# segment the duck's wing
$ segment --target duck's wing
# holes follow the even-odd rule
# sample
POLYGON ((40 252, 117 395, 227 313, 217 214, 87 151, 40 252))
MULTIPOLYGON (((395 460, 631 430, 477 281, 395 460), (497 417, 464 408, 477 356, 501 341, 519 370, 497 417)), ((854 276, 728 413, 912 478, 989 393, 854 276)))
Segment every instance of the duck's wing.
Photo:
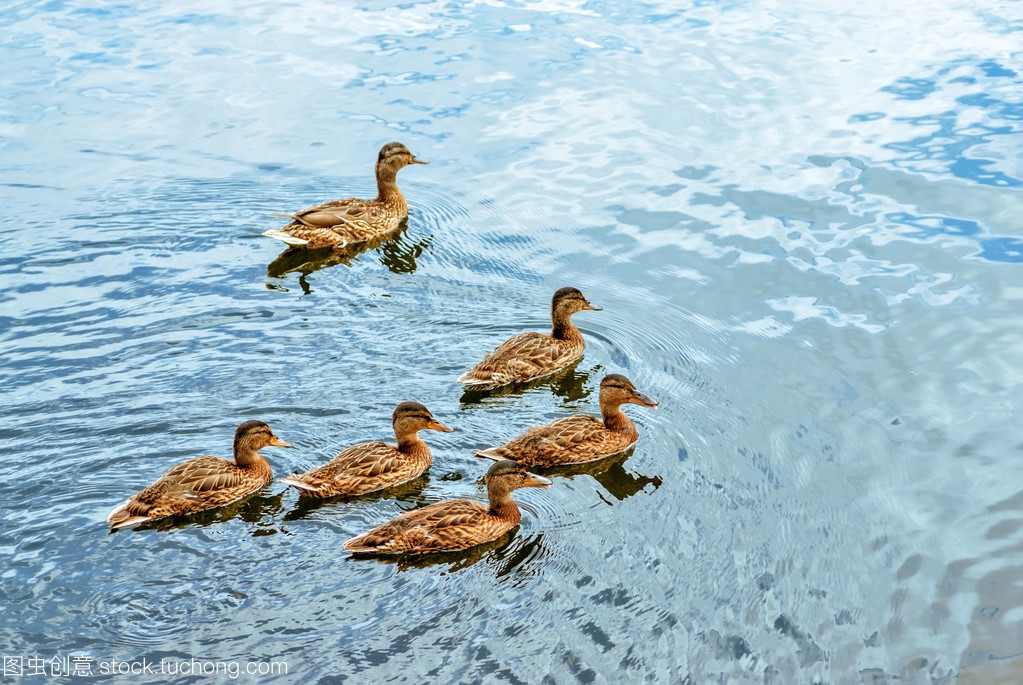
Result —
POLYGON ((268 231, 263 234, 281 240, 289 245, 313 248, 342 246, 352 243, 361 242, 397 227, 402 217, 377 202, 350 198, 320 204, 286 216, 293 221, 280 229, 268 231))
POLYGON ((115 528, 176 514, 181 514, 227 503, 262 485, 258 477, 237 467, 233 462, 211 456, 201 456, 176 465, 155 482, 112 511, 108 518, 108 523, 115 528))
POLYGON ((614 453, 607 450, 614 448, 609 439, 609 433, 600 419, 589 415, 575 415, 559 419, 545 425, 532 428, 504 445, 479 451, 475 455, 498 461, 508 459, 530 466, 551 466, 591 461, 614 453))
POLYGON ((177 465, 165 474, 153 487, 163 485, 162 492, 179 492, 196 494, 233 488, 251 480, 251 475, 238 467, 234 462, 211 456, 201 456, 177 465))
POLYGON ((519 383, 554 373, 581 357, 581 351, 566 342, 538 332, 525 332, 508 339, 487 356, 478 364, 459 378, 458 382, 471 387, 490 388, 512 383, 519 383))
POLYGON ((306 474, 296 474, 280 480, 308 493, 326 496, 363 494, 402 483, 418 476, 424 469, 419 469, 394 446, 383 442, 375 441, 356 444, 344 450, 326 464, 306 474))
POLYGON ((407 512, 368 532, 344 542, 344 549, 357 554, 380 554, 417 553, 460 550, 494 539, 509 528, 487 512, 489 508, 481 503, 464 500, 448 500, 407 512))
POLYGON ((294 223, 310 228, 329 228, 337 226, 342 226, 353 221, 362 221, 371 219, 375 216, 372 207, 368 202, 354 198, 348 198, 340 200, 330 201, 285 216, 290 216, 294 223))

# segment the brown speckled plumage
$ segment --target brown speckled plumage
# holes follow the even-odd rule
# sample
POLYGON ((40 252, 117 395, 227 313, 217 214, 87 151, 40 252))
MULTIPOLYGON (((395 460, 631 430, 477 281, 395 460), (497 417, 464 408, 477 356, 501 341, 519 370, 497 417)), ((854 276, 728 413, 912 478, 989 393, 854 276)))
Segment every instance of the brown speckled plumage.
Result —
POLYGON ((396 176, 399 170, 410 164, 424 164, 428 162, 417 160, 403 144, 393 141, 380 150, 376 167, 378 194, 374 199, 348 198, 325 202, 289 215, 293 221, 282 228, 266 231, 264 235, 276 238, 292 246, 313 249, 330 247, 338 249, 385 235, 399 228, 408 211, 408 205, 396 182, 396 176))
POLYGON ((172 516, 189 514, 226 505, 254 492, 272 481, 272 470, 268 462, 257 451, 268 446, 289 447, 276 437, 265 423, 258 421, 245 421, 236 430, 234 442, 234 462, 211 456, 200 456, 176 465, 158 480, 112 511, 107 520, 111 528, 118 528, 172 516))
POLYGON ((579 330, 571 320, 572 314, 584 310, 600 310, 588 302, 579 290, 565 286, 554 293, 551 306, 553 324, 551 333, 528 332, 516 335, 504 342, 474 367, 456 380, 474 390, 487 390, 510 384, 523 383, 553 374, 581 359, 585 348, 585 342, 579 330))
POLYGON ((412 402, 403 402, 396 407, 392 419, 397 446, 377 441, 360 443, 345 449, 326 464, 308 473, 292 475, 280 481, 296 488, 304 495, 316 498, 325 498, 337 496, 356 496, 388 488, 418 478, 432 463, 431 449, 418 436, 418 431, 426 429, 449 432, 453 429, 437 421, 423 404, 412 402))
POLYGON ((499 460, 513 460, 525 466, 545 467, 589 462, 623 452, 636 442, 638 434, 634 424, 621 409, 621 404, 632 403, 652 408, 657 406, 656 402, 639 392, 627 378, 619 374, 611 374, 602 379, 599 398, 602 419, 588 415, 574 415, 556 420, 546 425, 532 428, 504 445, 480 451, 475 456, 499 460))
POLYGON ((489 505, 467 500, 447 500, 406 512, 368 532, 350 539, 344 543, 343 548, 355 554, 387 555, 392 554, 417 554, 462 550, 494 540, 517 526, 521 519, 520 510, 510 496, 513 490, 523 487, 548 487, 550 480, 529 473, 521 466, 513 462, 503 461, 492 465, 486 475, 489 505))

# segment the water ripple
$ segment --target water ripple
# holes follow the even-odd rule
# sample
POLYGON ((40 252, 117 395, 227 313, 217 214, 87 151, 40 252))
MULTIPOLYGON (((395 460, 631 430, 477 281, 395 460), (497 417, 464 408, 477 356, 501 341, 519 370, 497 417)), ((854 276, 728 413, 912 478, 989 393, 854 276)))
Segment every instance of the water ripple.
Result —
POLYGON ((1020 562, 1018 389, 1023 380, 1018 320, 1021 200, 1019 7, 1009 4, 884 7, 867 2, 838 13, 809 5, 427 2, 390 7, 342 7, 315 1, 292 5, 31 6, 23 2, 0 11, 5 33, 0 145, 4 148, 0 337, 5 352, 0 467, 6 654, 287 660, 292 671, 275 682, 332 680, 340 671, 362 680, 558 682, 794 682, 1002 680, 1020 663, 1013 632, 1020 562), (600 377, 623 372, 662 405, 656 411, 627 407, 641 434, 631 454, 552 474, 553 487, 516 493, 524 518, 515 535, 471 552, 417 561, 352 560, 340 542, 409 508, 454 497, 484 498, 476 450, 568 413, 595 412, 600 377), (223 511, 108 536, 106 512, 176 462, 201 453, 229 455, 234 427, 245 418, 265 419, 295 450, 266 450, 277 476, 315 466, 355 441, 390 437, 389 416, 397 401, 421 400, 457 432, 427 436, 436 458, 427 478, 360 501, 309 503, 278 483, 223 511), (372 195, 375 146, 397 137, 432 164, 401 173, 411 210, 407 226, 390 239, 346 255, 288 255, 262 234, 286 212, 334 197, 372 195), (454 379, 500 340, 523 330, 547 330, 550 293, 576 285, 605 311, 579 313, 587 354, 572 370, 522 391, 466 398, 454 379))

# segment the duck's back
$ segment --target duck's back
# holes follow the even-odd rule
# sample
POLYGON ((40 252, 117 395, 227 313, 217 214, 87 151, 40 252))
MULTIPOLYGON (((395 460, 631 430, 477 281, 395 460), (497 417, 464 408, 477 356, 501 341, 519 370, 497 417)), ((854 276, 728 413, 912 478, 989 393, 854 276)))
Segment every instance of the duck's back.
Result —
POLYGON ((245 468, 238 467, 234 462, 211 456, 200 456, 176 465, 154 483, 141 491, 112 512, 108 520, 113 527, 127 525, 128 521, 154 520, 168 516, 187 514, 228 504, 266 485, 272 478, 272 471, 268 463, 262 459, 245 468))
POLYGON ((524 465, 545 467, 589 462, 624 451, 636 439, 626 434, 609 431, 601 420, 595 416, 580 414, 558 419, 548 424, 532 428, 504 445, 481 451, 478 455, 497 460, 510 459, 524 465))
POLYGON ((272 236, 311 249, 359 243, 389 234, 399 228, 407 213, 407 208, 398 207, 372 200, 362 200, 355 198, 347 198, 317 205, 290 215, 293 221, 282 228, 266 233, 272 236))
POLYGON ((393 445, 378 441, 356 444, 344 450, 326 464, 308 473, 293 475, 282 481, 295 486, 307 495, 322 498, 343 495, 354 496, 376 491, 404 483, 421 475, 430 465, 430 454, 428 449, 422 454, 404 454, 393 445))
POLYGON ((495 539, 519 523, 518 517, 504 518, 492 515, 484 504, 467 500, 448 500, 407 512, 368 532, 344 542, 344 549, 357 554, 378 554, 421 553, 462 550, 495 539))
POLYGON ((526 332, 514 336, 505 341, 473 368, 457 380, 469 386, 492 387, 514 383, 521 383, 555 373, 583 356, 584 346, 581 342, 557 339, 548 334, 536 332, 526 332))

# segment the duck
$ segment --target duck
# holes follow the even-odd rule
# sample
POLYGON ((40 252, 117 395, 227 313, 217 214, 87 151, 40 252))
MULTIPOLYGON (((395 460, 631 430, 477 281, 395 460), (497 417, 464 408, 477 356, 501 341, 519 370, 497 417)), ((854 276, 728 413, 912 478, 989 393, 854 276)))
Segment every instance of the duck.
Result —
POLYGON ((475 366, 456 380, 471 390, 491 390, 505 385, 526 383, 558 372, 581 359, 585 348, 585 342, 581 333, 572 321, 571 316, 578 311, 601 311, 600 307, 593 306, 577 288, 564 286, 554 293, 551 304, 552 330, 550 334, 532 331, 518 334, 506 340, 475 366))
POLYGON ((256 420, 242 422, 236 429, 233 446, 233 461, 210 456, 199 456, 176 465, 154 483, 133 496, 110 513, 107 521, 112 530, 174 516, 185 515, 205 510, 221 507, 250 495, 272 481, 272 468, 258 450, 271 446, 287 448, 291 446, 277 437, 266 423, 256 420))
POLYGON ((496 539, 515 528, 521 522, 521 512, 510 495, 514 490, 525 487, 550 487, 550 479, 529 472, 517 462, 504 460, 491 465, 485 477, 488 496, 488 504, 464 499, 446 500, 408 511, 370 531, 352 538, 343 543, 343 548, 355 555, 389 555, 402 554, 413 555, 464 550, 496 539))
POLYGON ((396 182, 396 175, 404 166, 428 164, 425 160, 418 160, 401 142, 391 142, 381 147, 376 165, 377 197, 373 199, 347 198, 325 202, 292 214, 282 214, 293 220, 281 229, 267 230, 263 235, 281 240, 289 246, 312 249, 329 248, 340 250, 350 244, 359 243, 390 233, 400 226, 408 214, 408 205, 396 182))
POLYGON ((321 499, 339 496, 353 497, 395 486, 418 478, 432 463, 431 451, 427 444, 419 438, 418 432, 427 429, 443 432, 453 432, 452 428, 436 420, 425 405, 415 402, 402 402, 394 409, 392 423, 397 444, 393 445, 378 441, 358 443, 343 450, 330 461, 310 472, 292 475, 279 481, 295 488, 304 496, 321 499))
POLYGON ((638 432, 632 421, 621 409, 622 405, 629 403, 655 409, 659 405, 648 396, 638 391, 628 378, 620 374, 608 374, 601 380, 599 394, 600 418, 591 415, 581 414, 564 417, 542 426, 532 428, 503 445, 479 451, 474 456, 496 460, 513 460, 525 466, 546 467, 586 463, 624 452, 638 441, 638 432))

